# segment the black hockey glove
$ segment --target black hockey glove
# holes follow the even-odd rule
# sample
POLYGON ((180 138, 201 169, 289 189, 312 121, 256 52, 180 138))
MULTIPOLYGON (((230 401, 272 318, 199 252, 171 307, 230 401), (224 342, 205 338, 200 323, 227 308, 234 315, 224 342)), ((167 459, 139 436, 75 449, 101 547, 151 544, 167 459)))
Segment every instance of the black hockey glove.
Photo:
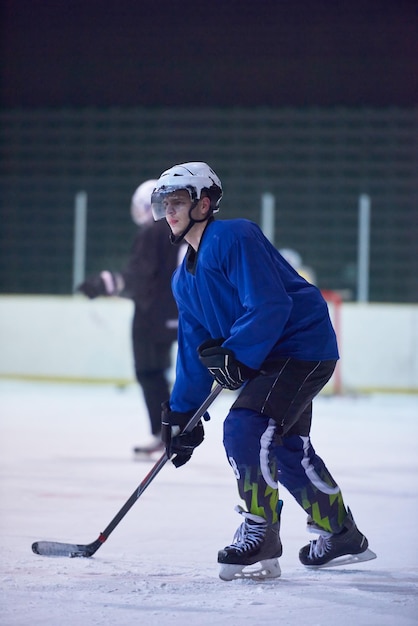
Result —
POLYGON ((122 287, 121 283, 121 278, 118 274, 107 271, 104 271, 99 274, 96 274, 89 277, 75 289, 92 299, 93 299, 99 296, 105 296, 118 295, 120 292, 122 287))
POLYGON ((235 390, 241 387, 244 382, 257 374, 257 371, 250 368, 237 360, 233 351, 221 346, 225 339, 212 339, 205 342, 199 346, 198 351, 199 358, 202 364, 206 367, 217 382, 224 388, 235 390))
MULTIPOLYGON (((169 459, 173 454, 177 455, 171 460, 175 467, 180 467, 189 461, 193 453, 194 449, 202 443, 204 439, 204 429, 201 419, 197 424, 190 432, 181 433, 188 423, 196 410, 189 411, 184 413, 171 411, 168 402, 164 402, 162 406, 161 438, 166 448, 166 452, 169 459)), ((204 419, 209 420, 209 415, 205 412, 204 419)))

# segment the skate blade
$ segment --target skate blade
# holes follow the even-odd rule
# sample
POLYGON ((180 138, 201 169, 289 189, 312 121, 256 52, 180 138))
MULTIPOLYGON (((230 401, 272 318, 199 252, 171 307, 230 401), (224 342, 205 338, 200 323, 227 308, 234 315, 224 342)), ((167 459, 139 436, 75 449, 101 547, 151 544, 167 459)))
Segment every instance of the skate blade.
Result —
POLYGON ((332 560, 327 563, 320 565, 304 565, 309 569, 320 569, 339 566, 354 564, 371 560, 372 560, 378 557, 371 549, 367 549, 363 552, 358 554, 346 555, 341 556, 336 558, 332 560))
POLYGON ((230 581, 236 579, 251 579, 260 581, 268 579, 272 579, 280 577, 281 571, 277 557, 273 559, 263 560, 250 566, 231 564, 221 564, 219 575, 220 579, 226 581, 230 581))
POLYGON ((161 455, 164 451, 164 448, 160 449, 149 451, 138 449, 134 449, 133 454, 133 460, 139 462, 155 462, 161 455))
POLYGON ((134 453, 133 458, 134 462, 153 462, 154 458, 152 454, 148 453, 134 453))

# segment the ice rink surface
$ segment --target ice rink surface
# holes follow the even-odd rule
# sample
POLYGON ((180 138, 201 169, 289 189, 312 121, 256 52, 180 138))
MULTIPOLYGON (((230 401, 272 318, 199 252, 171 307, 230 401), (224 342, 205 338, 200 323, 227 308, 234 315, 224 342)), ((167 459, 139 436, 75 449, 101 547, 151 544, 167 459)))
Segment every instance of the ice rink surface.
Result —
POLYGON ((1 561, 0 622, 1 626, 126 626, 142 624, 153 626, 259 626, 330 626, 415 626, 418 622, 418 396, 318 397, 314 410, 312 443, 339 483, 360 529, 366 534, 378 559, 354 566, 308 571, 298 561, 298 549, 313 537, 305 532, 305 515, 282 488, 284 503, 281 534, 284 547, 281 578, 266 582, 239 580, 225 583, 218 578, 217 551, 230 542, 241 519, 233 510, 239 502, 233 475, 225 459, 222 444, 222 420, 234 398, 232 392, 223 392, 213 405, 204 443, 195 453, 192 461, 178 470, 168 463, 92 559, 49 558, 32 554, 31 544, 38 540, 89 543, 96 539, 149 471, 153 463, 133 461, 131 449, 149 434, 141 392, 135 386, 123 388, 0 381, 1 516, 0 521, 1 561))

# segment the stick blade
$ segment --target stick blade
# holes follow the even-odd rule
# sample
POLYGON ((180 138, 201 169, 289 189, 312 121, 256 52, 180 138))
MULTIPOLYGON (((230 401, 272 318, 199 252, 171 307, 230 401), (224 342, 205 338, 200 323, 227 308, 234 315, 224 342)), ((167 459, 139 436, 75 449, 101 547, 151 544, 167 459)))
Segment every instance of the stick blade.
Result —
POLYGON ((63 556, 72 558, 77 557, 90 557, 95 551, 94 544, 84 545, 66 543, 47 541, 39 541, 32 544, 32 551, 36 554, 43 556, 56 557, 63 557, 63 556))

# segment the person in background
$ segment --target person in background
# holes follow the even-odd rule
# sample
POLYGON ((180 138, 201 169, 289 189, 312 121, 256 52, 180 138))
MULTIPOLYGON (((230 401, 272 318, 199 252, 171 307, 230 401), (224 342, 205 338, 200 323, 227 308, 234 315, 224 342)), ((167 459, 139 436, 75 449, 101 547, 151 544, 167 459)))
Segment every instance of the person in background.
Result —
POLYGON ((183 432, 189 419, 208 396, 214 381, 229 390, 241 390, 224 421, 224 448, 237 482, 238 492, 246 507, 237 508, 243 519, 231 544, 217 552, 221 579, 228 580, 238 577, 275 578, 281 574, 278 559, 281 555, 280 522, 283 502, 279 497, 278 483, 283 484, 307 516, 308 529, 320 536, 300 549, 299 559, 307 568, 338 564, 341 556, 345 563, 369 560, 376 556, 368 547, 367 538, 360 532, 336 482, 311 443, 312 402, 332 375, 338 358, 337 342, 325 302, 318 288, 301 277, 268 240, 256 224, 246 219, 215 220, 223 193, 220 179, 210 166, 202 162, 190 162, 171 167, 161 174, 152 196, 152 209, 155 219, 169 222, 172 242, 178 244, 185 240, 189 245, 185 258, 173 276, 172 287, 179 311, 178 346, 176 377, 171 394, 162 411, 162 435, 168 457, 177 468, 190 461, 195 448, 205 439, 202 419, 191 432, 183 432), (259 567, 249 572, 247 567, 259 567))
POLYGON ((296 250, 288 248, 283 248, 279 250, 280 253, 286 260, 298 273, 300 275, 311 284, 316 285, 317 281, 315 271, 311 267, 303 265, 303 261, 301 256, 296 250))
POLYGON ((134 303, 134 312, 132 322, 132 344, 136 379, 142 389, 148 413, 151 435, 150 440, 134 448, 134 452, 138 457, 145 456, 164 449, 161 439, 161 405, 170 393, 168 375, 168 371, 171 365, 171 354, 173 345, 177 338, 177 308, 171 290, 171 277, 179 262, 179 250, 170 243, 170 231, 165 222, 154 222, 151 210, 151 196, 156 180, 147 180, 138 187, 132 197, 130 210, 132 219, 138 228, 131 250, 127 266, 122 271, 104 270, 87 278, 77 289, 90 298, 102 296, 118 296, 130 298, 134 303))

